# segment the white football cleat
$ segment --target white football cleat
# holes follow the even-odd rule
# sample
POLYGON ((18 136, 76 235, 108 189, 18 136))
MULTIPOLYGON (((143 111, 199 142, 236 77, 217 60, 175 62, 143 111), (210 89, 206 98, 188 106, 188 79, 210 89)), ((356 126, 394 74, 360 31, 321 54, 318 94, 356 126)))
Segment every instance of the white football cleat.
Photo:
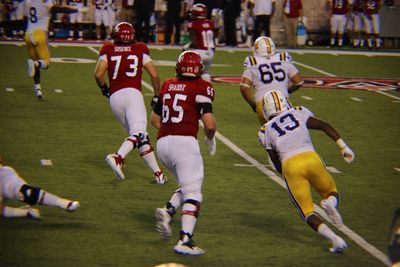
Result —
POLYGON ((332 243, 332 247, 330 248, 329 249, 330 252, 335 253, 341 253, 347 248, 347 244, 346 243, 341 237, 337 236, 336 236, 335 240, 332 243))
POLYGON ((41 217, 40 213, 38 209, 30 208, 28 210, 27 217, 38 220, 42 218, 41 217))
POLYGON ((27 61, 28 67, 28 76, 30 77, 34 77, 35 73, 35 68, 34 61, 32 59, 28 59, 27 61))
POLYGON ((41 100, 43 99, 43 94, 40 88, 36 89, 35 90, 35 94, 38 99, 41 100))
POLYGON ((172 232, 170 224, 171 224, 172 218, 169 213, 168 213, 166 208, 157 208, 155 211, 155 216, 157 221, 156 226, 156 231, 165 239, 169 239, 171 236, 172 232))
POLYGON ((166 184, 168 180, 167 178, 161 170, 154 173, 154 183, 159 184, 166 184))
POLYGON ((323 209, 327 214, 330 219, 335 226, 339 226, 343 225, 343 221, 341 216, 337 209, 331 204, 332 203, 325 199, 321 201, 321 206, 323 209))
POLYGON ((69 202, 66 208, 66 210, 70 212, 74 212, 76 210, 80 207, 80 203, 77 201, 73 201, 69 202))
POLYGON ((178 241, 177 245, 174 247, 174 251, 178 254, 196 256, 200 256, 204 254, 205 252, 204 250, 195 245, 193 240, 187 235, 189 234, 184 234, 183 239, 178 241))
POLYGON ((123 175, 122 169, 124 162, 124 160, 120 155, 116 154, 109 154, 108 156, 107 154, 106 160, 107 164, 111 167, 114 172, 119 180, 124 180, 125 178, 124 173, 123 175))

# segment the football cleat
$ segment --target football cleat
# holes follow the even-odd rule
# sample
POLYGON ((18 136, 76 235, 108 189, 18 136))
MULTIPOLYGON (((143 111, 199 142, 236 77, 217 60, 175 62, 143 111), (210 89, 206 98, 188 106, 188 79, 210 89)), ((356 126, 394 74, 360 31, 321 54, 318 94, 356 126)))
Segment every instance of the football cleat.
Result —
POLYGON ((183 234, 183 238, 180 239, 177 244, 174 248, 174 251, 178 254, 195 256, 199 256, 204 255, 205 251, 197 246, 195 244, 190 235, 191 234, 183 233, 181 230, 181 237, 183 234))
POLYGON ((154 176, 154 183, 159 184, 166 184, 168 180, 167 178, 161 170, 154 173, 155 178, 154 176))
POLYGON ((335 240, 332 243, 332 247, 330 248, 329 249, 330 252, 335 253, 341 253, 347 248, 347 244, 346 243, 341 237, 337 236, 336 236, 335 240))
POLYGON ((30 77, 34 77, 35 73, 35 68, 34 61, 32 59, 28 59, 27 61, 28 67, 28 76, 30 77))
POLYGON ((66 210, 70 212, 74 212, 75 211, 80 207, 80 203, 77 201, 70 201, 67 206, 66 210))
POLYGON ((35 90, 35 94, 38 99, 38 100, 42 100, 43 98, 43 94, 40 88, 36 89, 35 90))
POLYGON ((28 218, 37 219, 37 220, 41 219, 41 217, 40 213, 38 209, 30 208, 28 210, 27 216, 28 218))
POLYGON ((155 217, 157 221, 156 226, 156 231, 165 239, 169 239, 171 236, 172 232, 170 224, 171 224, 172 220, 172 218, 170 214, 168 213, 166 208, 157 208, 155 211, 155 217))
POLYGON ((106 160, 107 164, 111 167, 114 172, 119 180, 124 180, 125 178, 125 177, 122 171, 122 168, 124 164, 124 160, 120 155, 116 154, 109 154, 108 156, 107 154, 106 160))
POLYGON ((323 200, 322 200, 320 204, 323 209, 327 214, 331 221, 332 221, 333 225, 338 226, 336 227, 343 225, 343 221, 341 216, 337 209, 331 204, 332 203, 325 199, 323 200))

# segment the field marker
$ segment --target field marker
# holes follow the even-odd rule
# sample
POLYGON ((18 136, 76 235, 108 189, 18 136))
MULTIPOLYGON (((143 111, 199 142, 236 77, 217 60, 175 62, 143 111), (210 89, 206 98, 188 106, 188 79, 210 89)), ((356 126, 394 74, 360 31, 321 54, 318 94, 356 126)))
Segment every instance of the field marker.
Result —
POLYGON ((400 172, 400 168, 393 168, 397 171, 400 172))
MULTIPOLYGON (((251 164, 241 164, 235 163, 234 166, 241 167, 256 167, 255 165, 251 164)), ((262 166, 270 167, 272 165, 263 164, 259 164, 262 166)))
POLYGON ((63 93, 63 90, 61 89, 54 89, 54 92, 57 93, 63 93))
POLYGON ((228 50, 225 51, 232 54, 235 53, 234 50, 230 49, 228 50))
MULTIPOLYGON (((267 168, 261 164, 232 142, 227 138, 218 132, 216 132, 216 138, 230 148, 234 152, 246 160, 253 165, 263 173, 267 175, 271 179, 277 183, 282 187, 286 189, 286 185, 282 178, 277 175, 272 171, 267 168)), ((362 248, 368 252, 387 266, 391 266, 390 265, 388 258, 385 254, 370 244, 360 236, 345 225, 341 225, 338 229, 344 233, 355 242, 362 248)), ((318 205, 314 204, 315 209, 317 213, 321 215, 324 219, 329 220, 325 212, 318 205)), ((153 92, 152 86, 143 80, 142 79, 142 83, 144 87, 153 92)), ((99 53, 97 50, 89 46, 88 47, 89 49, 97 54, 99 53)), ((333 78, 335 75, 331 74, 333 78)))
POLYGON ((312 97, 306 96, 302 96, 300 97, 307 100, 311 100, 309 101, 314 100, 312 97))
POLYGON ((322 70, 311 66, 306 64, 295 61, 293 61, 295 64, 303 67, 325 75, 332 77, 336 77, 336 75, 328 72, 326 72, 322 70))
POLYGON ((358 102, 363 102, 363 100, 359 98, 355 97, 350 97, 351 100, 358 102))
POLYGON ((40 162, 42 166, 52 166, 53 164, 54 163, 50 160, 52 159, 41 159, 40 162))
POLYGON ((14 88, 6 88, 5 91, 8 92, 14 92, 15 91, 14 88))

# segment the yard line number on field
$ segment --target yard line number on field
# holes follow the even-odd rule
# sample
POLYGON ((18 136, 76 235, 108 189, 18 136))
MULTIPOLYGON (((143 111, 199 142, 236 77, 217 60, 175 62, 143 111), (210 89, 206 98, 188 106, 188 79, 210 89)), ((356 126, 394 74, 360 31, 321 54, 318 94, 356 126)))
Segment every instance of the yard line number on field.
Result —
MULTIPOLYGON (((240 148, 227 138, 219 132, 216 132, 216 138, 230 148, 231 150, 254 166, 268 177, 278 184, 282 187, 286 189, 286 186, 282 178, 267 168, 240 148)), ((345 234, 351 239, 355 242, 361 247, 383 263, 388 266, 390 265, 389 261, 386 255, 382 252, 370 244, 355 232, 349 228, 345 225, 343 225, 337 228, 345 234)), ((314 204, 315 209, 318 214, 322 216, 325 220, 330 221, 325 212, 318 205, 314 204)), ((142 80, 142 84, 147 90, 153 91, 152 86, 146 82, 142 80)), ((98 50, 88 45, 88 49, 98 54, 99 52, 98 50)))

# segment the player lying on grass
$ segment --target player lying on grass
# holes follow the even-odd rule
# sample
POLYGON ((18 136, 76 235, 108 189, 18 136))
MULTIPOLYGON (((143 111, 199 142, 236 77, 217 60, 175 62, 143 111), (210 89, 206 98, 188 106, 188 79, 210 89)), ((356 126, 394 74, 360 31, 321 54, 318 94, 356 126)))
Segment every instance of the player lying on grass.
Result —
POLYGON ((341 216, 337 209, 339 201, 339 196, 335 182, 331 176, 327 171, 325 165, 316 152, 312 144, 309 132, 309 129, 321 130, 333 140, 336 142, 340 149, 345 161, 349 163, 354 160, 354 153, 344 142, 337 131, 327 123, 317 118, 313 117, 313 113, 304 107, 296 107, 292 108, 283 94, 279 91, 272 90, 264 95, 262 108, 265 118, 269 122, 262 126, 259 132, 259 141, 266 150, 275 166, 276 170, 283 174, 290 198, 304 221, 313 229, 322 236, 330 240, 332 244, 330 251, 333 253, 339 253, 346 249, 347 245, 345 241, 334 233, 320 218, 315 212, 314 205, 310 189, 311 185, 318 192, 323 199, 320 204, 334 225, 339 227, 343 224, 341 216))
POLYGON ((31 207, 31 206, 37 204, 58 207, 69 212, 73 212, 80 206, 79 202, 61 198, 40 188, 29 185, 24 179, 20 177, 16 171, 11 167, 2 165, 2 158, 0 155, 0 215, 3 217, 28 217, 36 219, 40 219, 41 217, 39 210, 31 207), (11 199, 20 201, 29 205, 22 208, 17 208, 6 206, 4 202, 7 199, 11 199))

